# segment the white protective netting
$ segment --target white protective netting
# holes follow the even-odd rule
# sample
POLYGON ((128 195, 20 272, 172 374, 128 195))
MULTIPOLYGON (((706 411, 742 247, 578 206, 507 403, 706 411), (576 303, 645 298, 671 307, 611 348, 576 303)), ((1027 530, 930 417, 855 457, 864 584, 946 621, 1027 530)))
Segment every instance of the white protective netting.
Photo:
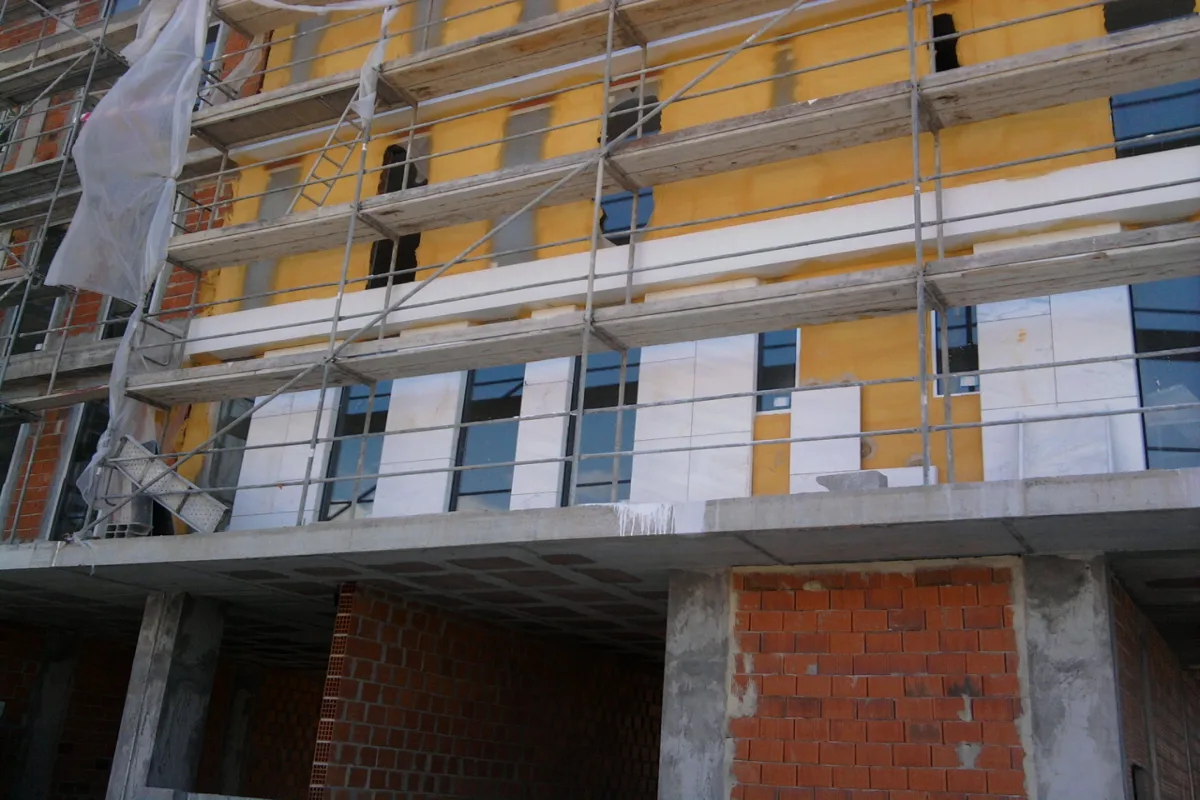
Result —
MULTIPOLYGON (((109 388, 109 425, 78 485, 89 503, 97 503, 96 477, 101 463, 127 434, 140 443, 155 440, 152 410, 124 396, 128 373, 153 368, 133 347, 140 334, 146 298, 163 265, 171 232, 176 185, 187 152, 191 117, 199 88, 209 9, 205 0, 149 0, 139 21, 137 37, 122 53, 131 66, 90 114, 72 150, 82 187, 81 201, 49 269, 46 283, 101 293, 136 304, 114 362, 109 388)), ((387 28, 399 10, 394 0, 351 0, 320 6, 299 6, 268 0, 254 1, 268 7, 318 14, 347 10, 384 9, 380 38, 362 67, 355 111, 367 121, 374 115, 378 66, 382 62, 387 28)))

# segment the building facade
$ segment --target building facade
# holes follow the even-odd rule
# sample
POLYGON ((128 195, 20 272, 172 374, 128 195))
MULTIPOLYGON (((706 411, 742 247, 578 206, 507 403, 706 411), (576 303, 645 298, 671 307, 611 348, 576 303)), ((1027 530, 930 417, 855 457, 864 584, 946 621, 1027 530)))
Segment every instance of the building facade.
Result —
POLYGON ((213 3, 168 252, 136 325, 131 302, 42 282, 82 196, 70 149, 104 94, 124 73, 140 10, 135 2, 8 2, 0 13, 2 123, 0 445, 0 792, 16 798, 670 798, 738 800, 1192 799, 1200 796, 1200 8, 1193 0, 619 1, 429 0, 316 13, 240 0, 213 3), (148 410, 156 435, 123 439, 95 474, 98 498, 78 489, 109 418, 111 382, 148 410), (374 99, 364 106, 359 68, 376 56, 374 99))

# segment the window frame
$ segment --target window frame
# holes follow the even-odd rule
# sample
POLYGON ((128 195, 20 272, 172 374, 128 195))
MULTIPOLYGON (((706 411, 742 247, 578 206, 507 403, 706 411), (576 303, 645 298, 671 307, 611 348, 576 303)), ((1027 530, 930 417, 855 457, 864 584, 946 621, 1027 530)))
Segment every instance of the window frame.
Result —
MULTIPOLYGON (((573 377, 570 386, 570 411, 567 421, 561 489, 559 493, 559 507, 571 507, 571 485, 573 478, 573 462, 577 420, 586 421, 588 410, 600 413, 615 413, 618 406, 601 406, 587 407, 586 386, 583 412, 578 414, 579 383, 583 374, 582 357, 576 356, 573 360, 573 377)), ((640 382, 641 348, 631 348, 628 352, 637 354, 626 362, 625 392, 623 399, 625 405, 637 404, 637 392, 640 382), (631 382, 628 378, 629 369, 638 370, 638 379, 631 382), (632 400, 629 391, 630 384, 634 388, 632 400)), ((637 419, 637 408, 622 408, 622 437, 628 435, 633 445, 637 419)), ((630 478, 626 481, 618 477, 617 486, 628 485, 630 495, 632 491, 633 454, 623 455, 602 456, 599 460, 618 461, 628 461, 630 478)), ((580 487, 609 486, 611 492, 612 480, 605 483, 576 484, 576 496, 580 487)), ((618 379, 616 384, 603 384, 607 386, 620 386, 620 358, 617 363, 618 379)), ((612 366, 589 367, 588 371, 611 370, 612 366)), ((589 354, 589 358, 605 356, 610 352, 589 354)), ((623 499, 619 497, 614 501, 610 499, 606 502, 627 502, 628 498, 623 499)), ((614 440, 614 446, 621 444, 614 440)))
MULTIPOLYGON (((928 365, 932 375, 937 375, 941 370, 940 330, 939 311, 929 311, 930 337, 932 344, 928 365)), ((974 346, 976 354, 976 367, 973 371, 981 369, 979 362, 979 326, 977 306, 962 306, 961 308, 969 309, 970 323, 968 329, 974 329, 974 342, 968 342, 968 345, 974 346)), ((962 377, 954 380, 959 388, 950 392, 950 396, 977 395, 981 393, 981 376, 974 376, 976 385, 963 388, 962 377)), ((936 398, 946 396, 942 384, 942 379, 934 378, 931 396, 936 398)), ((948 324, 947 333, 957 328, 948 324)), ((948 351, 953 351, 955 347, 948 347, 948 351)))
MULTIPOLYGON (((103 407, 102 401, 90 401, 77 405, 72 411, 72 417, 69 423, 70 434, 65 438, 60 446, 59 457, 52 480, 52 490, 47 499, 46 509, 54 509, 52 514, 43 513, 40 538, 49 541, 60 541, 56 534, 68 490, 67 483, 76 450, 80 443, 80 438, 84 430, 84 423, 89 407, 103 407)), ((107 428, 107 410, 105 410, 106 422, 107 428)))
MULTIPOLYGON (((460 469, 466 466, 474 467, 478 465, 464 463, 470 431, 475 428, 513 424, 516 430, 512 461, 516 460, 517 439, 521 420, 521 402, 524 396, 525 382, 525 364, 486 368, 495 369, 521 368, 521 378, 514 388, 518 391, 518 407, 516 416, 483 420, 468 419, 468 408, 475 400, 472 396, 475 386, 506 382, 498 380, 481 384, 477 379, 478 369, 469 370, 466 377, 455 435, 455 447, 448 506, 448 512, 458 511, 461 497, 505 494, 497 491, 477 492, 462 492, 462 478, 467 472, 482 471, 489 467, 469 470, 460 469)), ((495 469, 508 469, 511 474, 507 493, 509 502, 505 509, 511 507, 512 483, 515 466, 496 466, 495 469)))
POLYGON ((765 387, 772 394, 758 394, 754 395, 755 414, 790 413, 792 405, 791 392, 798 388, 799 380, 800 332, 798 328, 761 332, 756 335, 755 350, 755 392, 764 391, 763 382, 763 372, 767 369, 763 356, 767 349, 781 349, 784 345, 773 345, 768 348, 764 344, 767 336, 787 332, 792 334, 792 348, 794 356, 792 364, 792 383, 790 387, 765 387), (762 407, 767 399, 784 397, 786 395, 787 400, 786 405, 767 408, 762 407))
POLYGON ((322 484, 316 518, 319 522, 333 521, 352 509, 374 504, 374 494, 378 487, 378 478, 362 479, 360 474, 373 474, 379 471, 378 465, 372 470, 343 476, 336 474, 341 447, 348 442, 356 443, 365 471, 369 460, 365 452, 371 441, 377 438, 381 443, 387 435, 387 418, 390 412, 394 384, 390 379, 375 383, 373 389, 360 399, 351 394, 352 390, 364 385, 344 386, 340 391, 323 475, 326 480, 322 484), (351 401, 361 400, 368 403, 365 431, 346 433, 339 432, 349 416, 348 407, 351 401), (369 482, 369 487, 348 501, 335 501, 333 495, 339 483, 357 483, 356 490, 369 482), (372 431, 376 415, 382 415, 382 431, 372 431), (330 507, 336 504, 345 505, 331 516, 330 507), (385 385, 388 391, 382 393, 379 388, 385 385), (367 495, 371 495, 370 500, 363 500, 367 495), (380 397, 385 399, 380 407, 380 397))

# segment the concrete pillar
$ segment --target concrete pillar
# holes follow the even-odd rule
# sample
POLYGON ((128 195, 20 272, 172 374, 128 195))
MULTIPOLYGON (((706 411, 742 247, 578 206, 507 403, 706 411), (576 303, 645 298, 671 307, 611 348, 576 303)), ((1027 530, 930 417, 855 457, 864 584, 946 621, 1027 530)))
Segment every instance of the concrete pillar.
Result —
POLYGON ((659 786, 659 800, 726 800, 731 793, 730 767, 733 747, 727 731, 732 625, 730 572, 714 573, 674 573, 670 579, 664 677, 659 786))
POLYGON ((1119 700, 1112 631, 1107 569, 1103 557, 1075 558, 1052 556, 1025 557, 1026 630, 1033 762, 1038 798, 1057 800, 1125 800, 1119 700))
POLYGON ((194 784, 203 742, 204 728, 224 622, 215 601, 184 594, 153 593, 147 599, 108 787, 107 800, 138 800, 151 794, 149 788, 190 791, 194 784))
POLYGON ((69 705, 78 655, 79 637, 74 633, 52 632, 47 637, 46 650, 30 705, 27 724, 23 733, 18 763, 23 764, 15 782, 12 797, 24 800, 41 800, 49 796, 62 728, 69 705))

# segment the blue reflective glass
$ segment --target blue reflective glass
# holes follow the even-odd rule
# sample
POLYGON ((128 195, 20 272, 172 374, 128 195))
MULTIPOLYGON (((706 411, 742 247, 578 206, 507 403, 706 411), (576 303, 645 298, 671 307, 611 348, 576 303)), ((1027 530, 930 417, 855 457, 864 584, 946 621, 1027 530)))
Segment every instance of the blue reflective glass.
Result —
POLYGON ((1188 129, 1200 128, 1200 79, 1114 96, 1111 101, 1114 135, 1119 140, 1183 130, 1179 135, 1141 143, 1134 142, 1118 145, 1119 155, 1131 155, 1192 145, 1200 140, 1200 131, 1188 129))
MULTIPOLYGON (((1200 276, 1131 286, 1136 351, 1140 353, 1157 352, 1200 347, 1200 276)), ((1166 469, 1200 467, 1200 409, 1184 408, 1145 414, 1143 422, 1148 467, 1166 469)), ((1138 368, 1142 405, 1147 407, 1181 405, 1200 402, 1200 353, 1193 352, 1139 359, 1138 368)))
MULTIPOLYGON (((623 396, 620 390, 620 354, 613 351, 589 355, 580 438, 580 456, 632 452, 637 417, 636 409, 606 410, 637 402, 640 349, 635 348, 628 351, 623 396), (620 436, 616 435, 619 415, 620 436)), ((580 458, 575 504, 604 503, 629 500, 632 471, 632 455, 601 456, 597 458, 580 458)), ((569 459, 574 452, 576 419, 572 418, 569 427, 565 454, 569 459)), ((569 501, 572 465, 568 462, 564 469, 563 505, 569 501)), ((577 360, 576 373, 580 370, 577 360)))
POLYGON ((458 467, 508 463, 508 466, 458 471, 454 474, 451 510, 508 510, 513 476, 511 462, 515 460, 521 400, 524 383, 524 364, 474 370, 470 375, 462 416, 463 423, 475 423, 496 420, 513 420, 465 427, 460 431, 456 463, 458 467))
POLYGON ((326 478, 348 478, 327 483, 322 501, 321 519, 333 519, 351 508, 354 503, 369 503, 373 501, 377 478, 356 476, 374 476, 379 472, 388 410, 391 396, 392 381, 382 381, 374 386, 360 385, 345 387, 341 393, 339 410, 334 432, 335 440, 331 445, 326 478))
MULTIPOLYGON (((633 194, 629 192, 622 192, 601 198, 602 217, 601 228, 606 237, 628 236, 631 230, 633 214, 633 194)), ((649 224, 655 206, 652 187, 639 190, 638 196, 637 221, 635 229, 641 229, 649 224)))
MULTIPOLYGON (((797 370, 797 334, 795 329, 760 333, 758 343, 758 363, 756 388, 760 391, 767 389, 790 389, 795 387, 797 370)), ((791 407, 791 392, 783 392, 778 394, 766 394, 757 396, 757 411, 783 410, 791 407)))

